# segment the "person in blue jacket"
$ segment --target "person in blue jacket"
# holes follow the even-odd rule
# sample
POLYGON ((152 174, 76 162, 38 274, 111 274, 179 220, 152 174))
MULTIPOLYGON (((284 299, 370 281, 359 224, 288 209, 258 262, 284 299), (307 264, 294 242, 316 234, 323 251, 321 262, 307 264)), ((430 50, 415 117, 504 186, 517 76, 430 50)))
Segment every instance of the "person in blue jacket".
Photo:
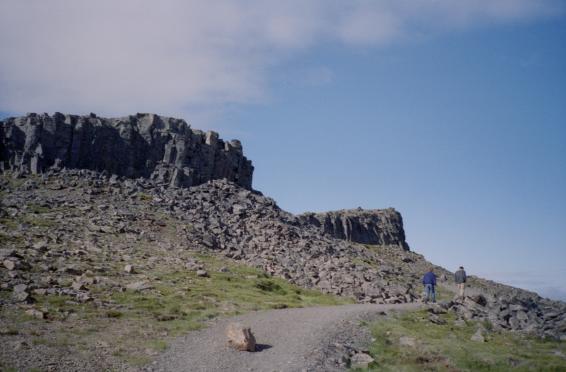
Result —
POLYGON ((423 276, 423 280, 422 281, 424 285, 425 289, 425 303, 428 303, 429 299, 432 303, 436 303, 435 296, 436 277, 432 270, 432 268, 430 268, 428 272, 423 276))

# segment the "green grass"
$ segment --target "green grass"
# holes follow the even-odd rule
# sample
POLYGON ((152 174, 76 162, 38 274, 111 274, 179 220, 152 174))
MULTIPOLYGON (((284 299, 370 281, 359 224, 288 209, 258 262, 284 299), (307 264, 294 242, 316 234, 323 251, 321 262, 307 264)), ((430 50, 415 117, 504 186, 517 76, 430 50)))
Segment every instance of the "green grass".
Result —
POLYGON ((50 212, 53 210, 49 207, 43 206, 36 204, 28 204, 27 207, 27 212, 35 214, 41 214, 50 212))
POLYGON ((152 340, 148 342, 148 346, 152 349, 159 352, 163 351, 167 349, 168 345, 165 341, 161 340, 152 340))
POLYGON ((392 318, 374 323, 371 330, 375 340, 369 351, 375 361, 368 370, 375 371, 421 371, 425 370, 446 371, 566 371, 566 360, 554 352, 566 353, 566 342, 550 341, 510 332, 487 332, 487 342, 481 343, 469 339, 482 324, 468 322, 459 327, 454 324, 454 314, 439 315, 448 322, 444 325, 436 325, 427 320, 428 314, 425 310, 397 315, 392 318), (416 346, 401 346, 398 341, 403 335, 415 339, 416 346))
POLYGON ((6 228, 11 229, 16 229, 18 226, 18 224, 16 220, 12 218, 0 218, 0 224, 5 226, 6 228))
POLYGON ((12 189, 21 187, 27 180, 28 179, 34 179, 37 177, 33 175, 28 175, 27 178, 15 178, 10 175, 6 174, 4 174, 0 176, 0 177, 7 181, 7 188, 8 188, 12 189))
POLYGON ((221 315, 231 315, 252 310, 320 305, 333 305, 351 303, 353 300, 323 294, 317 291, 307 290, 293 285, 282 279, 269 277, 260 270, 232 263, 228 263, 210 256, 199 255, 198 259, 204 263, 209 273, 209 278, 197 277, 195 272, 184 269, 158 272, 154 274, 153 289, 139 292, 129 290, 112 294, 111 299, 122 306, 120 318, 147 319, 164 323, 176 321, 174 328, 178 330, 183 322, 187 329, 196 329, 205 320, 221 315), (228 272, 218 272, 220 266, 228 266, 228 272))
POLYGON ((124 353, 118 351, 115 355, 134 365, 141 365, 148 360, 143 350, 150 348, 157 352, 163 351, 167 346, 167 340, 171 337, 202 328, 207 320, 221 316, 229 316, 255 310, 273 309, 322 305, 334 305, 352 303, 353 299, 336 297, 312 290, 307 290, 291 284, 282 279, 270 277, 262 271, 227 260, 208 255, 197 254, 196 258, 204 265, 210 277, 198 277, 194 271, 181 268, 161 267, 147 276, 154 288, 148 290, 115 292, 105 298, 116 304, 117 309, 106 311, 101 317, 118 322, 127 322, 130 330, 144 330, 146 336, 142 337, 129 336, 119 341, 123 347, 127 345, 129 351, 124 353), (228 272, 219 272, 220 267, 228 267, 228 272))

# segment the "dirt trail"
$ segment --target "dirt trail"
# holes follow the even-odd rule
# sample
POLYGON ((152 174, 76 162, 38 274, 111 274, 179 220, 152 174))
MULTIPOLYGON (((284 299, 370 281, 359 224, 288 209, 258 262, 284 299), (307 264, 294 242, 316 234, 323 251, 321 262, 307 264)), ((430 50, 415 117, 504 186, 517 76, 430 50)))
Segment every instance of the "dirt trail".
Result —
POLYGON ((328 365, 324 365, 325 354, 338 340, 343 341, 344 337, 356 337, 360 331, 359 320, 374 318, 387 311, 416 309, 420 304, 379 305, 375 304, 359 304, 353 305, 275 310, 251 313, 233 318, 218 321, 208 328, 187 335, 176 340, 167 351, 158 358, 147 370, 156 371, 303 371, 328 370, 328 365), (225 330, 227 323, 237 321, 251 327, 259 346, 259 351, 252 353, 235 351, 226 346, 225 330))

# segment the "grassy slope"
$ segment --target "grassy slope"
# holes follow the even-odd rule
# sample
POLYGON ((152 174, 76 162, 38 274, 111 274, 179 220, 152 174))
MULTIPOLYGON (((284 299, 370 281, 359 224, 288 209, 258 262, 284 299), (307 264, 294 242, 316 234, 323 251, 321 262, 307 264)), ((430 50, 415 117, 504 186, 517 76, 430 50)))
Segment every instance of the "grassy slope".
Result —
POLYGON ((24 314, 3 309, 0 317, 10 325, 6 333, 16 335, 20 332, 28 332, 33 336, 32 343, 58 348, 68 348, 70 352, 89 353, 92 348, 102 347, 114 350, 112 355, 133 365, 142 365, 149 361, 156 353, 165 349, 170 338, 203 326, 207 320, 220 316, 228 316, 254 310, 321 305, 333 305, 351 303, 351 299, 334 297, 292 285, 281 279, 269 277, 261 271, 241 265, 229 260, 193 253, 205 265, 210 277, 198 277, 194 271, 161 268, 146 276, 153 285, 152 289, 141 291, 127 290, 120 292, 98 294, 105 300, 116 305, 113 310, 97 308, 93 303, 79 304, 64 296, 36 296, 37 301, 33 306, 49 313, 49 332, 33 331, 45 329, 45 321, 34 319, 24 314), (228 272, 218 272, 219 267, 226 267, 228 272))
POLYGON ((372 332, 375 339, 369 350, 375 361, 367 370, 384 371, 501 371, 515 370, 520 371, 566 371, 566 342, 547 341, 509 332, 499 332, 486 331, 486 343, 469 340, 476 330, 489 325, 470 322, 458 324, 451 313, 440 315, 447 323, 440 325, 431 323, 428 319, 429 313, 425 310, 392 316, 387 320, 372 324, 372 332), (408 337, 414 340, 415 346, 400 346, 400 337, 408 337))
MULTIPOLYGON (((135 238, 134 234, 96 233, 98 240, 94 254, 82 245, 87 238, 82 231, 88 220, 82 211, 72 208, 37 205, 32 202, 23 206, 25 213, 12 217, 0 218, 0 246, 11 246, 30 254, 28 239, 44 237, 54 228, 70 229, 71 236, 58 243, 50 243, 50 250, 65 257, 66 265, 74 264, 85 269, 86 277, 101 278, 99 282, 86 286, 96 301, 80 303, 73 297, 61 295, 33 295, 35 302, 30 305, 0 307, 0 342, 12 343, 22 339, 29 345, 80 356, 85 359, 114 359, 133 365, 143 365, 165 348, 172 337, 204 326, 208 320, 255 310, 351 303, 352 299, 332 296, 294 286, 281 279, 271 277, 259 270, 242 265, 233 260, 200 253, 187 248, 177 248, 183 239, 179 235, 184 223, 149 207, 148 197, 140 193, 138 201, 132 200, 126 207, 138 215, 148 213, 148 218, 129 222, 128 227, 147 231, 153 239, 135 238), (185 268, 185 262, 196 261, 208 272, 209 277, 198 277, 195 270, 185 268), (150 289, 135 291, 123 288, 134 282, 144 282, 151 285, 150 289), (27 315, 25 311, 32 308, 43 311, 48 319, 40 320, 27 315), (127 262, 136 266, 136 274, 126 274, 122 269, 127 262), (28 226, 26 232, 16 236, 5 232, 17 231, 18 225, 28 226), (57 219, 58 214, 65 215, 64 220, 57 219)), ((50 275, 58 280, 61 287, 70 286, 75 277, 58 272, 50 275)), ((73 190, 53 191, 38 188, 33 195, 53 195, 69 193, 79 201, 73 190)), ((34 275, 45 276, 44 270, 34 264, 30 272, 34 275)), ((0 370, 9 370, 11 362, 0 360, 0 370)), ((11 187, 21 186, 22 180, 7 179, 11 187)), ((111 202, 107 194, 102 194, 99 199, 102 204, 111 202)), ((8 298, 13 294, 8 290, 0 290, 0 297, 8 298)), ((117 366, 116 362, 110 361, 108 366, 117 366)), ((113 218, 110 213, 103 218, 113 218)), ((0 190, 1 197, 7 190, 0 190)))

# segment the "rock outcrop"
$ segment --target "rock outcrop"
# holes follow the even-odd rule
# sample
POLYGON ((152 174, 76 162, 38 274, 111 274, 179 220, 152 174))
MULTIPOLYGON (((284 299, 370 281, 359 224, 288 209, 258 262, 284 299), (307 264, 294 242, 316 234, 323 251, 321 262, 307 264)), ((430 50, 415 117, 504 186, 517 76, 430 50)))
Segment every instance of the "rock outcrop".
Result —
POLYGON ((93 114, 86 116, 66 115, 57 112, 53 116, 32 114, 16 118, 10 118, 0 121, 0 171, 8 169, 23 173, 39 174, 51 167, 81 168, 107 172, 131 178, 146 177, 171 186, 187 187, 200 184, 213 179, 225 179, 251 190, 253 169, 251 162, 243 154, 241 143, 236 140, 226 142, 220 139, 217 133, 194 130, 183 120, 149 114, 140 114, 119 118, 101 118, 93 114))
POLYGON ((358 209, 334 211, 321 213, 308 213, 298 216, 302 224, 307 224, 315 226, 320 229, 321 232, 338 239, 346 240, 364 244, 397 246, 409 251, 409 247, 405 240, 405 236, 401 214, 392 208, 380 210, 366 210, 359 208, 358 209))

